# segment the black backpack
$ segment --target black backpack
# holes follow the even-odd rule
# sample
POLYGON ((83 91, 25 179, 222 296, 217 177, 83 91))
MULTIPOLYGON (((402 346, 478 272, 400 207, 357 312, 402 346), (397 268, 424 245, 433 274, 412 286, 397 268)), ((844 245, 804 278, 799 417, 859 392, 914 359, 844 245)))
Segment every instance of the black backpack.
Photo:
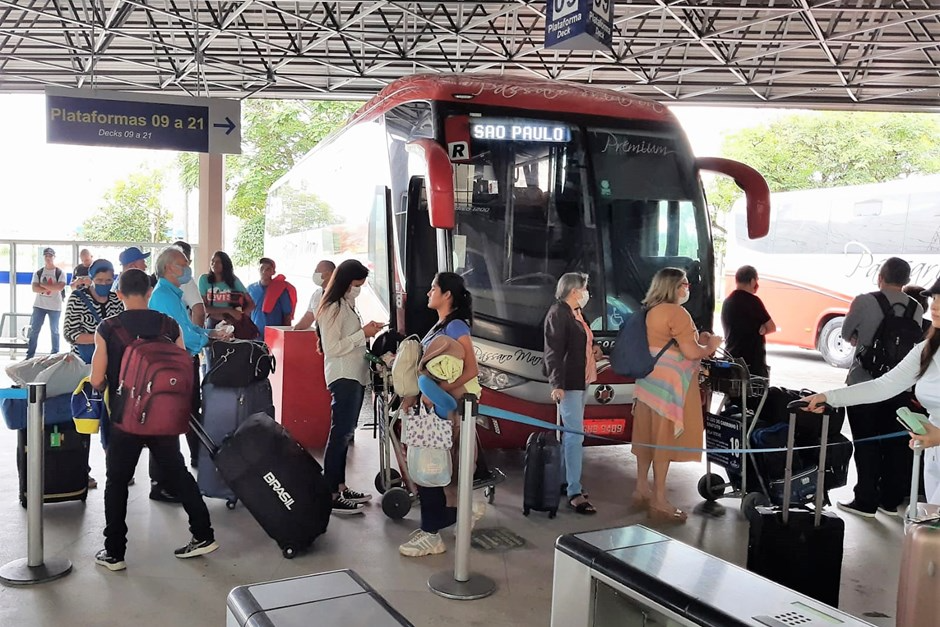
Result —
POLYGON ((897 303, 893 305, 881 291, 872 293, 882 310, 883 318, 876 331, 871 346, 862 348, 856 352, 856 359, 861 367, 873 377, 877 378, 885 374, 898 364, 924 336, 923 327, 916 318, 917 302, 909 297, 907 303, 897 303), (894 310, 900 306, 904 307, 903 315, 897 315, 894 310))

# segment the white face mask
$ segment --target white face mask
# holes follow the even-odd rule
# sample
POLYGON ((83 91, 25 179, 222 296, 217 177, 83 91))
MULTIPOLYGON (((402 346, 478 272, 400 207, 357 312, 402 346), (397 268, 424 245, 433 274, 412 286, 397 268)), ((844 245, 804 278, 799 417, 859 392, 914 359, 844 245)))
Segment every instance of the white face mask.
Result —
POLYGON ((315 273, 312 277, 314 285, 318 287, 322 287, 324 283, 322 276, 318 273, 315 273))
POLYGON ((689 293, 688 289, 683 293, 685 294, 680 294, 678 302, 679 305, 683 305, 688 301, 690 296, 690 291, 689 293))
POLYGON ((350 299, 354 300, 360 295, 361 291, 361 286, 351 286, 347 292, 346 296, 350 299))
POLYGON ((586 289, 581 295, 578 300, 578 306, 582 309, 586 306, 590 298, 589 294, 586 289))

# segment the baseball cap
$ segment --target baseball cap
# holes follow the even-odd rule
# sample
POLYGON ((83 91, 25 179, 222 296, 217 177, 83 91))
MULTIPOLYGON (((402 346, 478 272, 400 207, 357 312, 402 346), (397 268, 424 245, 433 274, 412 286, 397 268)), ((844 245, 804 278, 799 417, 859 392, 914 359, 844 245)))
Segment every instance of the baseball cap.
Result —
POLYGON ((46 247, 43 251, 43 256, 50 255, 55 256, 56 253, 55 253, 54 249, 50 247, 46 247))
POLYGON ((129 247, 120 253, 119 258, 120 263, 124 266, 142 259, 146 259, 150 257, 150 253, 143 253, 139 247, 129 247))
POLYGON ((921 293, 923 297, 930 297, 940 295, 940 278, 938 278, 932 286, 926 290, 921 293))
POLYGON ((92 263, 89 269, 89 276, 92 277, 101 272, 111 271, 113 274, 114 270, 113 264, 109 261, 105 259, 98 259, 92 263))

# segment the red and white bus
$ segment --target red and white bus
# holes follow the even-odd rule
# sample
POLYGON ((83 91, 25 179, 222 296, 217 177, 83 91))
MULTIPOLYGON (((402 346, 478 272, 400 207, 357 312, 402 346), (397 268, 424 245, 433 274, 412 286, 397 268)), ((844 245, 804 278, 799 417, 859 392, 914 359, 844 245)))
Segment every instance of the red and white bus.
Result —
MULTIPOLYGON (((743 164, 721 159, 696 159, 674 115, 660 103, 615 91, 523 77, 466 74, 462 75, 417 75, 394 81, 358 111, 348 125, 318 146, 270 189, 265 248, 294 281, 306 285, 315 262, 315 224, 324 211, 350 228, 357 224, 367 235, 367 255, 374 271, 370 282, 375 298, 358 303, 368 318, 378 308, 402 334, 423 333, 436 321, 425 296, 435 272, 448 270, 462 273, 475 300, 474 340, 484 392, 483 403, 552 422, 556 414, 542 366, 543 318, 553 301, 557 279, 566 271, 588 272, 592 297, 585 312, 602 346, 609 351, 624 315, 637 309, 656 270, 669 265, 686 269, 693 287, 687 307, 700 328, 711 329, 715 299, 713 246, 699 170, 717 171, 733 177, 749 193, 751 234, 759 238, 766 230, 769 217, 768 190, 761 176, 743 164)), ((592 387, 585 420, 586 431, 630 440, 632 383, 606 370, 592 387)), ((497 419, 491 431, 480 431, 486 447, 522 447, 532 428, 497 419)))
POLYGON ((772 194, 773 215, 768 236, 754 241, 746 235, 747 210, 743 201, 733 207, 728 238, 725 280, 726 288, 733 289, 735 269, 745 264, 756 266, 760 277, 760 296, 779 329, 767 337, 768 342, 818 350, 829 364, 838 367, 849 367, 855 349, 841 338, 842 322, 851 302, 858 294, 876 290, 878 273, 884 260, 894 256, 908 260, 912 268, 911 284, 930 287, 940 275, 940 174, 883 183, 789 192, 772 194))

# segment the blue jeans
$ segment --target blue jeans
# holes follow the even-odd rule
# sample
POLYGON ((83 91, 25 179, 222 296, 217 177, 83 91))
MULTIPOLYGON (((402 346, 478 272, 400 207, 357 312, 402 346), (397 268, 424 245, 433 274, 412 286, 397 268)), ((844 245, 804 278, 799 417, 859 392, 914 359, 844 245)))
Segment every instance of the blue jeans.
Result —
MULTIPOLYGON (((582 493, 581 480, 584 436, 567 433, 563 433, 562 438, 563 459, 567 484, 567 494, 569 499, 582 493)), ((563 425, 568 428, 584 432, 584 411, 587 398, 587 392, 583 390, 565 390, 565 395, 559 406, 563 425)))
POLYGON ((34 357, 36 351, 39 335, 46 316, 49 316, 52 344, 52 353, 58 353, 60 346, 60 339, 59 326, 61 311, 55 310, 48 310, 34 306, 30 323, 30 330, 28 338, 27 359, 34 357))
POLYGON ((357 381, 350 379, 340 379, 328 385, 332 398, 331 408, 332 412, 330 431, 324 458, 324 474, 333 493, 338 493, 340 485, 345 484, 345 474, 348 445, 356 427, 364 398, 365 387, 357 381))

